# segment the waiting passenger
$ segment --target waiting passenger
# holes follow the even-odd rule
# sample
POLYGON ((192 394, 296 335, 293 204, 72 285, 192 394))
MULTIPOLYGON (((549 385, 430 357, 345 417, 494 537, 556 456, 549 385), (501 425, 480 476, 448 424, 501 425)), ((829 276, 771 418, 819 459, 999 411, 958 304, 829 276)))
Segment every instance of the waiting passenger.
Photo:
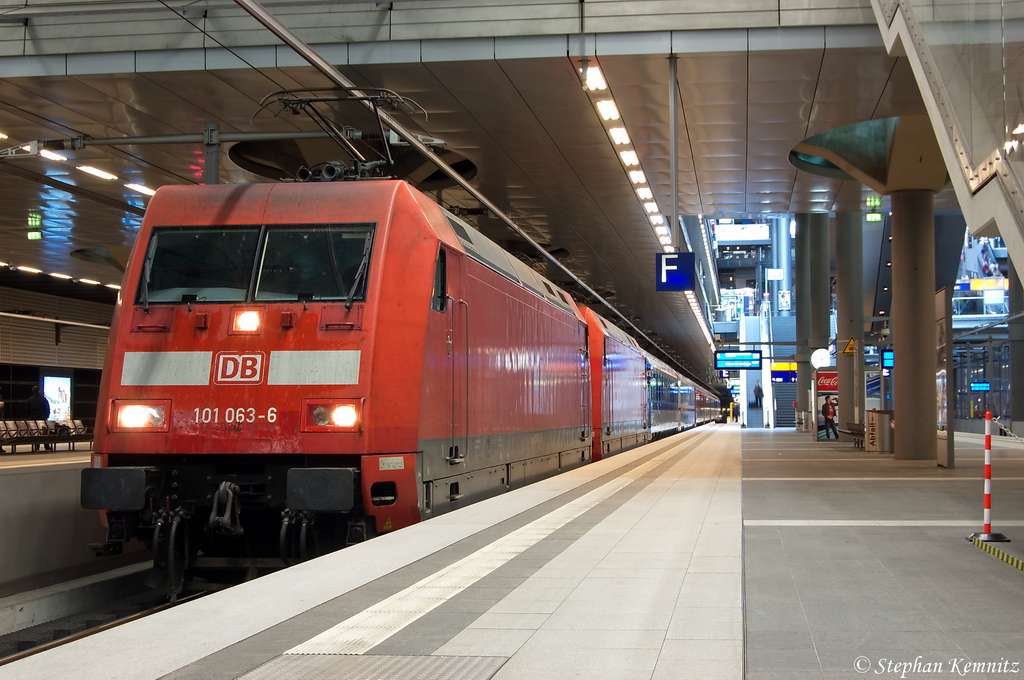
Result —
MULTIPOLYGON (((31 396, 27 399, 28 415, 29 419, 34 420, 48 421, 50 417, 50 405, 48 400, 41 392, 39 386, 33 386, 31 396)), ((49 443, 44 444, 46 450, 53 450, 53 445, 49 443)), ((38 450, 38 444, 33 444, 33 450, 38 450)))

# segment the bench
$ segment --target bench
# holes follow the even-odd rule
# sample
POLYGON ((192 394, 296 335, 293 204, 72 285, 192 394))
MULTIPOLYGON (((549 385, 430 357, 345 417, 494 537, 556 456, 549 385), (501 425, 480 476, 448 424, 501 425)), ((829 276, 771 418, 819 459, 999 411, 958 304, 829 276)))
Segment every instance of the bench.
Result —
POLYGON ((853 443, 856 448, 864 449, 865 433, 865 428, 863 424, 857 423, 846 423, 846 429, 837 428, 838 432, 848 435, 853 439, 853 443))
POLYGON ((5 420, 0 422, 0 446, 5 447, 10 446, 10 453, 17 453, 17 446, 31 445, 32 450, 38 450, 39 446, 67 444, 70 451, 74 450, 77 443, 92 441, 93 435, 80 419, 64 423, 59 423, 51 421, 27 420, 5 420), (63 425, 67 428, 62 432, 58 432, 58 425, 63 425))

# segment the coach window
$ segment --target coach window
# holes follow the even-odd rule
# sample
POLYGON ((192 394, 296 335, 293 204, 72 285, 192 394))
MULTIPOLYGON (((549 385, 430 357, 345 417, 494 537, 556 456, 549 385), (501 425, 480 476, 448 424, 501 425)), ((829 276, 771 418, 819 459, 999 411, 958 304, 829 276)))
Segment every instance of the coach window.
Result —
POLYGON ((440 248, 438 254, 436 263, 431 304, 431 308, 442 313, 446 311, 447 295, 446 252, 445 248, 440 248))

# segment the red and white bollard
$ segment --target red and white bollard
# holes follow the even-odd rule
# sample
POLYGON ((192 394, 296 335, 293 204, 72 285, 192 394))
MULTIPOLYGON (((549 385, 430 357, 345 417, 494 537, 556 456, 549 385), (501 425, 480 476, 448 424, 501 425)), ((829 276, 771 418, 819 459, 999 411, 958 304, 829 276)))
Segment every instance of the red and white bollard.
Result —
POLYGON ((976 539, 986 542, 1007 542, 1011 539, 1000 533, 992 533, 991 528, 991 477, 992 419, 991 412, 985 412, 985 434, 984 445, 985 453, 984 476, 984 496, 983 533, 972 533, 966 540, 976 539))

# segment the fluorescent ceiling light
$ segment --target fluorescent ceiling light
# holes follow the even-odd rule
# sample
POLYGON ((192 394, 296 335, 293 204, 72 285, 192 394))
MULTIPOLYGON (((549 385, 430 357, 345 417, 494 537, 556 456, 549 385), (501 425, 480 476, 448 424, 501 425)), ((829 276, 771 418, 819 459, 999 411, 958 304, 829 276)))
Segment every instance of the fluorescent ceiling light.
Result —
POLYGON ((73 278, 72 276, 60 273, 52 272, 49 275, 56 278, 68 280, 73 278))
POLYGON ((620 116, 616 105, 613 100, 602 100, 595 103, 603 120, 618 120, 620 116))
POLYGON ((660 215, 652 215, 648 217, 653 225, 664 225, 664 218, 660 215))
POLYGON ((607 89, 607 84, 598 67, 587 67, 586 84, 587 89, 592 91, 597 90, 603 90, 607 89))
POLYGON ((143 185, 133 183, 129 183, 124 185, 125 187, 142 194, 149 195, 151 196, 155 194, 155 190, 149 188, 143 185))
POLYGON ((654 230, 657 236, 666 236, 669 234, 669 230, 667 226, 655 226, 654 230))
POLYGON ((117 179, 117 176, 98 169, 90 166, 78 166, 77 169, 100 178, 110 180, 117 179))
POLYGON ((30 267, 22 266, 18 266, 17 269, 21 271, 32 273, 42 273, 42 270, 30 267))
POLYGON ((89 279, 80 278, 78 282, 94 285, 101 285, 99 281, 97 281, 89 279))
POLYGON ((627 166, 632 166, 639 165, 639 160, 637 155, 635 151, 623 151, 619 153, 623 163, 627 166))
POLYGON ((615 128, 610 128, 609 132, 615 144, 630 144, 630 139, 627 130, 621 127, 617 127, 615 128))
POLYGON ((0 134, 0 139, 8 139, 8 135, 1 133, 0 134))
POLYGON ((1016 127, 1012 132, 1012 134, 1024 134, 1024 123, 1022 123, 1016 127))
POLYGON ((637 194, 640 199, 653 199, 653 193, 651 189, 646 187, 641 187, 636 190, 637 194))
POLYGON ((105 284, 105 287, 112 288, 110 289, 120 290, 120 285, 116 284, 105 284))
POLYGON ((670 236, 661 236, 660 238, 659 236, 659 241, 664 245, 668 245, 672 243, 672 240, 670 236))
POLYGON ((39 155, 50 160, 59 161, 65 161, 69 159, 59 154, 50 151, 45 149, 39 150, 39 155))
POLYGON ((646 178, 642 170, 636 170, 634 171, 629 171, 629 176, 633 184, 641 184, 646 183, 646 178))
POLYGON ((658 206, 656 202, 646 202, 643 204, 647 213, 656 213, 660 212, 658 206))
POLYGON ((675 250, 674 246, 668 245, 664 245, 663 248, 664 252, 668 253, 672 253, 676 251, 675 250))

